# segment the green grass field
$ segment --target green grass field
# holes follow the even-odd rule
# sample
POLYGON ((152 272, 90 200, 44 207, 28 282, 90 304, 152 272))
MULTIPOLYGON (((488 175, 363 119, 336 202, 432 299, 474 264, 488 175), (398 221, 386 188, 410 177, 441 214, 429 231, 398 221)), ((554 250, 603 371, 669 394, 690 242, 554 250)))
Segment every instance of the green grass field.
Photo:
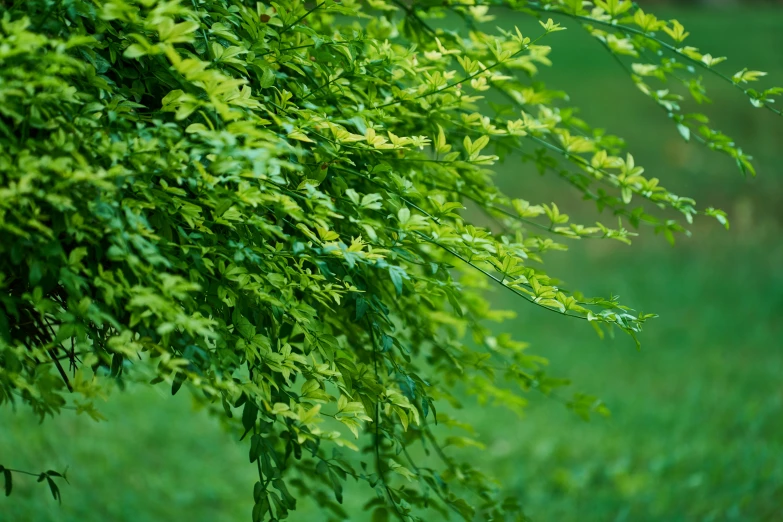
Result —
MULTIPOLYGON (((570 253, 550 255, 548 270, 592 294, 619 294, 627 304, 660 314, 643 335, 641 352, 625 337, 600 341, 587 325, 549 314, 496 292, 496 304, 515 309, 519 317, 503 326, 533 345, 531 350, 551 358, 551 373, 572 379, 574 388, 602 397, 612 411, 611 417, 584 422, 555 401, 532 394, 529 415, 517 420, 502 410, 468 405, 462 414, 477 425, 486 450, 474 453, 521 501, 535 521, 623 521, 783 521, 783 210, 783 175, 780 170, 783 147, 783 119, 752 109, 740 93, 712 82, 714 103, 706 111, 758 159, 759 177, 745 180, 726 159, 682 142, 666 117, 640 94, 604 51, 574 28, 552 36, 554 69, 541 75, 553 87, 567 90, 586 119, 626 138, 639 163, 670 188, 727 210, 734 222, 728 233, 713 222, 696 222, 694 236, 673 247, 649 232, 632 247, 602 242, 575 243, 570 253)), ((109 420, 100 424, 69 413, 41 425, 24 411, 0 410, 0 462, 10 467, 35 470, 69 468, 70 486, 64 484, 62 506, 32 477, 17 477, 13 496, 0 499, 0 522, 180 521, 250 521, 254 475, 244 448, 202 412, 194 413, 185 393, 172 398, 166 389, 115 393, 101 410, 109 420)), ((712 12, 672 12, 692 33, 690 44, 730 57, 729 65, 770 71, 772 82, 783 85, 783 10, 712 12)), ((534 201, 577 201, 566 186, 517 166, 505 165, 498 181, 510 192, 534 201)), ((327 520, 305 504, 290 520, 327 520)), ((352 520, 367 520, 358 503, 347 495, 352 520)))

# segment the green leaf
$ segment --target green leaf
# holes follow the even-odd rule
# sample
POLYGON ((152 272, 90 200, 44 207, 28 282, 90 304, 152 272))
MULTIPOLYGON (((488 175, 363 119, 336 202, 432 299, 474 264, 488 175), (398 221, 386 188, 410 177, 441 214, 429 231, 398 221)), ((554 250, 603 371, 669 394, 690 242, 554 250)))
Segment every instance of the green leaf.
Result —
POLYGON ((255 336, 256 332, 256 328, 247 318, 240 314, 236 310, 232 316, 234 322, 234 326, 237 330, 240 335, 247 340, 251 339, 255 336))
POLYGON ((254 403, 250 401, 245 402, 242 417, 242 424, 246 431, 252 429, 255 424, 258 412, 258 409, 254 403))
POLYGON ((272 482, 272 484, 282 495, 283 504, 287 509, 292 510, 296 509, 296 500, 289 492, 284 482, 279 479, 277 479, 272 482))
POLYGON ((390 470, 405 477, 409 482, 417 478, 417 475, 398 463, 394 460, 390 459, 388 464, 390 470))
POLYGON ((344 503, 343 502, 343 487, 341 482, 338 476, 330 469, 329 475, 332 485, 336 501, 340 504, 344 503))
POLYGON ((4 475, 5 493, 6 496, 10 496, 13 488, 13 481, 12 472, 8 469, 1 467, 4 475))
POLYGON ((148 49, 143 46, 139 44, 132 44, 127 47, 123 53, 124 57, 131 59, 139 58, 148 54, 148 49))
POLYGON ((270 511, 270 506, 268 498, 266 495, 263 495, 258 498, 255 503, 252 512, 252 522, 262 522, 266 513, 270 511))
POLYGON ((60 502, 61 502, 61 498, 59 489, 58 487, 52 478, 47 475, 46 479, 51 493, 54 499, 60 502))
POLYGON ((407 278, 407 274, 403 268, 395 266, 389 266, 389 272, 390 276, 397 295, 400 296, 402 295, 403 285, 403 279, 407 278))
POLYGON ((679 132, 685 141, 689 141, 690 139, 690 128, 682 124, 677 124, 677 128, 679 132))
POLYGON ((187 376, 182 372, 178 372, 174 377, 174 379, 172 383, 172 387, 171 391, 172 395, 176 395, 176 394, 180 389, 185 381, 187 380, 187 376))

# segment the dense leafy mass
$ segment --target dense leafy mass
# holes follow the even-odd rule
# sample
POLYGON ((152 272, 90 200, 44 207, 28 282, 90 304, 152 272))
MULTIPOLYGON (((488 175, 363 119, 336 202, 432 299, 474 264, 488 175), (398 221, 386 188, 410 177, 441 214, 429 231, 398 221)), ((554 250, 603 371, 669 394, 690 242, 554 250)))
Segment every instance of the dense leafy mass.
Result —
MULTIPOLYGON (((565 383, 544 373, 546 362, 509 335, 494 336, 488 325, 510 315, 490 308, 484 294, 493 285, 556 313, 589 323, 602 335, 617 328, 635 337, 651 314, 636 313, 613 297, 592 298, 566 288, 540 268, 545 254, 578 239, 631 242, 632 230, 647 225, 673 242, 698 215, 712 216, 728 227, 724 212, 671 193, 635 163, 621 139, 584 123, 565 95, 533 80, 559 30, 583 27, 625 67, 636 86, 665 110, 682 136, 729 156, 743 172, 753 172, 751 158, 689 105, 708 102, 703 72, 734 84, 755 106, 772 110, 783 89, 754 90, 746 86, 764 75, 746 68, 729 77, 715 68, 722 60, 683 43, 688 34, 679 22, 659 20, 626 0, 471 3, 332 0, 262 4, 236 0, 132 1, 32 0, 4 8, 0 41, 0 403, 23 403, 43 418, 68 408, 100 418, 92 402, 110 381, 145 380, 178 390, 185 385, 248 440, 250 460, 258 469, 253 520, 284 519, 296 506, 296 496, 310 496, 339 518, 345 480, 366 482, 374 520, 457 516, 466 520, 523 520, 523 508, 478 467, 455 458, 452 448, 474 444, 468 426, 437 408, 457 405, 464 394, 521 412, 531 389, 548 395, 565 383), (572 223, 557 204, 510 198, 494 186, 492 164, 521 160, 577 189, 618 225, 572 223), (489 23, 507 9, 542 18, 537 35, 489 23), (465 219, 472 209, 481 212, 482 227, 465 219)), ((599 399, 578 393, 562 401, 581 416, 607 413, 599 399)), ((58 496, 59 472, 34 473, 58 496)), ((10 494, 15 469, 0 467, 10 494)))

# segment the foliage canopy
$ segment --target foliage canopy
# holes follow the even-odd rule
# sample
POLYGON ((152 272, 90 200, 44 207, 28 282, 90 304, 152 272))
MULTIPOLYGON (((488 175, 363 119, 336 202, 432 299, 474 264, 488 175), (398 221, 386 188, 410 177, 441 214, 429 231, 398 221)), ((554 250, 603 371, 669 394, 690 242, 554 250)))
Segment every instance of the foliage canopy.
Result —
MULTIPOLYGON (((743 173, 754 173, 751 157, 689 106, 709 102, 703 77, 710 74, 737 87, 754 106, 782 114, 773 106, 783 89, 749 89, 764 73, 744 68, 730 77, 715 67, 723 61, 684 43, 689 34, 679 22, 660 20, 627 0, 428 2, 332 0, 262 4, 231 0, 28 0, 3 9, 0 40, 0 402, 27 405, 43 419, 68 407, 100 419, 93 404, 114 380, 165 383, 175 394, 184 384, 248 443, 250 461, 259 469, 252 520, 284 519, 303 495, 340 517, 344 481, 366 482, 374 520, 420 520, 435 513, 470 520, 524 519, 522 507, 479 468, 454 457, 451 448, 477 445, 470 426, 443 412, 468 395, 522 412, 528 390, 550 395, 565 382, 545 373, 546 361, 510 335, 495 335, 488 324, 510 316, 489 306, 484 293, 495 285, 545 309, 589 323, 600 335, 618 328, 634 338, 651 315, 636 312, 613 297, 588 297, 566 288, 541 268, 545 255, 576 239, 630 242, 637 228, 649 227, 671 241, 699 216, 711 216, 728 228, 726 213, 670 192, 635 163, 622 140, 582 121, 564 94, 534 80, 560 30, 584 28, 625 68, 634 84, 665 111, 682 137, 729 156, 743 173), (574 224, 556 203, 532 202, 503 195, 493 181, 493 164, 514 160, 564 181, 611 218, 612 223, 574 224), (535 35, 493 26, 497 14, 514 10, 542 19, 535 35), (466 219, 466 205, 483 213, 484 227, 466 219)), ((597 398, 579 393, 562 401, 581 416, 608 413, 597 398)), ((60 472, 36 474, 58 499, 60 472)), ((9 494, 16 470, 0 466, 9 494)))

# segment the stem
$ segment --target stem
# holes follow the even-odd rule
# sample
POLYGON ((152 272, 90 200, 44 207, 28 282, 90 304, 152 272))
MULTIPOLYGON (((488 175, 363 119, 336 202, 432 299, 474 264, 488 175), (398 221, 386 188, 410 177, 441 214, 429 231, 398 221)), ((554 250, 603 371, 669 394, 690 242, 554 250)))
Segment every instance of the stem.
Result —
MULTIPOLYGON (((499 279, 455 251, 446 246, 439 243, 433 239, 417 231, 413 232, 427 242, 439 247, 467 264, 472 268, 478 271, 496 283, 505 288, 529 302, 535 304, 541 308, 557 314, 580 319, 587 320, 587 317, 559 311, 555 309, 540 305, 525 294, 505 284, 503 279, 499 279)), ((580 304, 590 304, 584 303, 577 301, 580 304)))
POLYGON ((38 473, 35 473, 17 469, 7 468, 4 467, 3 469, 11 472, 16 473, 28 475, 38 477, 42 474, 38 473))
MULTIPOLYGON (((375 402, 375 423, 374 444, 376 463, 376 470, 385 490, 389 502, 394 508, 396 514, 400 520, 404 522, 405 518, 400 511, 392 495, 391 490, 387 483, 383 470, 380 453, 380 400, 375 402)), ((377 345, 372 324, 368 318, 367 322, 369 327, 371 341, 373 352, 373 361, 374 371, 376 378, 380 383, 380 377, 378 372, 377 355, 377 345)))
POLYGON ((281 35, 288 31, 292 27, 300 22, 312 13, 324 5, 325 1, 321 3, 316 5, 311 9, 307 11, 297 19, 293 22, 283 27, 279 33, 281 35))

